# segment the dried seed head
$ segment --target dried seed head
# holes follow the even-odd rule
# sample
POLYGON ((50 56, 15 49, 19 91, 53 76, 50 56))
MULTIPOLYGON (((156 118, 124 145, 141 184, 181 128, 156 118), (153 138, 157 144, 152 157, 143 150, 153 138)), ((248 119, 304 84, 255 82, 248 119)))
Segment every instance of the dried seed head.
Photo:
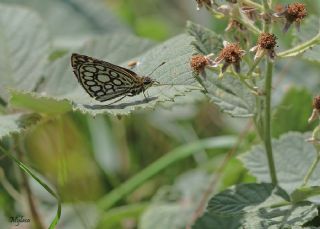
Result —
POLYGON ((294 4, 289 4, 287 8, 287 12, 286 17, 287 20, 293 22, 299 22, 304 18, 307 16, 307 11, 305 5, 306 4, 300 3, 292 3, 294 4))
POLYGON ((235 63, 240 62, 241 59, 244 53, 244 51, 240 48, 239 44, 235 43, 229 43, 231 44, 226 45, 220 53, 218 58, 221 59, 225 60, 226 62, 232 64, 230 63, 235 63))
POLYGON ((196 0, 197 4, 197 10, 201 10, 199 9, 202 8, 204 6, 209 7, 213 7, 211 6, 215 3, 214 2, 213 0, 196 0))
POLYGON ((313 108, 317 110, 318 111, 320 111, 320 96, 317 96, 313 98, 313 108))
POLYGON ((202 72, 207 65, 209 65, 209 61, 207 57, 199 54, 200 55, 197 55, 193 56, 190 62, 190 65, 192 69, 198 73, 202 72))
POLYGON ((266 49, 274 49, 277 43, 276 41, 277 37, 273 34, 267 33, 261 33, 259 37, 258 44, 261 48, 266 49))

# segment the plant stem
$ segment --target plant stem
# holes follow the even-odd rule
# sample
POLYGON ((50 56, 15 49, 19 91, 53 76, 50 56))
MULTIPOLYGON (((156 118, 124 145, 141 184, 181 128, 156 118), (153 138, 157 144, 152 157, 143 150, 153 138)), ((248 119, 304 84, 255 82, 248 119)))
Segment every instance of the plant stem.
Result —
POLYGON ((271 181, 273 185, 277 185, 277 181, 276 172, 273 156, 272 148, 271 125, 271 97, 272 81, 273 63, 269 61, 267 63, 266 71, 267 70, 266 74, 265 83, 265 96, 266 94, 265 103, 265 123, 264 128, 265 126, 264 141, 267 155, 268 161, 269 170, 271 178, 271 181))
POLYGON ((317 166, 320 160, 320 153, 318 152, 317 151, 317 156, 315 160, 313 162, 307 173, 304 178, 303 181, 302 187, 307 185, 308 182, 310 178, 317 166))
POLYGON ((320 44, 320 32, 319 34, 307 41, 295 47, 288 50, 282 52, 277 55, 279 57, 283 58, 296 56, 306 51, 316 45, 320 44))

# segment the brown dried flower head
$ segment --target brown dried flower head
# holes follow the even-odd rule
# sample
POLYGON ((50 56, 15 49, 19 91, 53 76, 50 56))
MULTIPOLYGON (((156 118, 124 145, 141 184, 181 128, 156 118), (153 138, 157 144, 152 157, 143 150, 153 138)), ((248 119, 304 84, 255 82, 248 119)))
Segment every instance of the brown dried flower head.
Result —
POLYGON ((317 119, 318 117, 319 119, 320 113, 320 96, 318 95, 319 96, 315 96, 313 99, 313 104, 312 102, 313 109, 312 113, 308 120, 309 123, 317 119))
POLYGON ((313 104, 312 104, 314 109, 318 110, 319 112, 320 110, 320 96, 315 96, 313 99, 313 104))
POLYGON ((265 49, 274 49, 277 43, 276 40, 277 39, 275 35, 274 34, 266 33, 261 33, 259 37, 258 44, 260 46, 265 49))
POLYGON ((283 11, 278 13, 275 13, 274 16, 277 17, 284 17, 286 20, 285 27, 284 25, 283 32, 287 32, 290 27, 293 23, 295 23, 297 30, 300 31, 300 24, 303 19, 307 16, 307 10, 304 3, 293 3, 288 5, 287 5, 283 11))
POLYGON ((202 8, 204 6, 207 8, 209 8, 213 6, 214 2, 213 0, 196 0, 197 4, 197 10, 201 10, 199 9, 202 8))
POLYGON ((198 55, 192 56, 190 63, 191 68, 198 74, 203 72, 206 66, 209 66, 213 64, 213 62, 210 58, 211 55, 206 56, 199 54, 198 55))
POLYGON ((215 60, 215 64, 217 65, 224 61, 224 63, 222 69, 222 73, 226 71, 227 68, 231 65, 233 65, 235 71, 238 73, 240 72, 240 62, 242 58, 245 53, 245 51, 241 49, 238 43, 230 43, 224 42, 224 47, 215 60))
POLYGON ((268 33, 261 33, 258 40, 258 44, 249 50, 256 53, 254 58, 255 60, 262 57, 263 55, 268 54, 269 58, 272 60, 276 57, 275 50, 274 50, 276 46, 277 42, 276 43, 277 38, 274 34, 268 33))

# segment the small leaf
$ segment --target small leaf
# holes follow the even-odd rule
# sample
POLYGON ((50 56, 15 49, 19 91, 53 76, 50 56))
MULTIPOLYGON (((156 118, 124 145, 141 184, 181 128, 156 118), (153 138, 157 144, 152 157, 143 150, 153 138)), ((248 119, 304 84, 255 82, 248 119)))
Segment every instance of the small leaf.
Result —
MULTIPOLYGON (((304 177, 312 163, 315 159, 317 154, 314 146, 305 140, 311 135, 291 132, 281 136, 279 140, 275 139, 272 143, 273 147, 273 152, 278 181, 279 181, 279 185, 289 193, 293 191, 301 185, 304 177)), ((267 159, 265 149, 263 145, 256 145, 248 153, 241 155, 240 159, 248 170, 261 182, 270 182, 270 178, 267 159)), ((318 185, 320 181, 318 174, 320 173, 320 168, 319 164, 310 179, 308 185, 318 185)))
POLYGON ((218 35, 211 30, 200 25, 194 23, 188 20, 187 25, 187 32, 192 36, 196 39, 195 40, 192 44, 194 45, 198 52, 203 54, 206 55, 212 53, 217 54, 223 47, 223 41, 222 37, 218 35))
POLYGON ((0 116, 0 139, 11 134, 20 132, 26 128, 36 123, 40 120, 40 116, 37 114, 24 114, 18 113, 20 114, 16 114, 6 115, 0 116))
POLYGON ((26 8, 0 5, 0 71, 1 73, 0 78, 1 82, 0 89, 0 96, 5 99, 7 96, 5 89, 8 87, 13 87, 19 89, 30 90, 34 90, 41 76, 47 60, 50 47, 50 40, 45 26, 42 22, 42 19, 38 17, 38 15, 26 8))
POLYGON ((313 186, 311 187, 304 187, 296 189, 291 195, 290 195, 293 202, 297 202, 305 200, 309 198, 309 197, 316 196, 320 194, 320 186, 313 186))

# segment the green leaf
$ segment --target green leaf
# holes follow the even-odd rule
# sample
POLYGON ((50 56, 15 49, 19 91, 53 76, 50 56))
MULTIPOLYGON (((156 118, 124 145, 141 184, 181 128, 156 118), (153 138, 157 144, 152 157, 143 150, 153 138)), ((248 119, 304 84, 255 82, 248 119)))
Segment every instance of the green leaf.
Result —
POLYGON ((221 36, 213 32, 213 31, 198 24, 196 24, 188 20, 187 25, 187 32, 196 39, 192 43, 195 47, 199 53, 201 53, 205 55, 212 53, 217 54, 217 52, 221 50, 223 47, 223 40, 221 36))
POLYGON ((133 70, 141 75, 147 75, 165 60, 166 63, 156 70, 150 77, 166 85, 158 86, 153 86, 146 91, 147 101, 142 93, 132 97, 127 97, 115 104, 109 105, 111 101, 99 102, 90 97, 81 86, 74 75, 70 66, 70 55, 65 56, 57 60, 47 69, 46 80, 41 87, 39 97, 47 97, 55 99, 59 101, 63 100, 67 100, 72 104, 74 109, 93 115, 104 113, 109 113, 114 115, 118 115, 128 114, 134 110, 145 108, 152 108, 158 103, 173 104, 175 96, 182 96, 193 90, 200 90, 201 87, 192 75, 192 71, 189 65, 189 60, 193 52, 193 47, 189 44, 193 41, 191 37, 184 35, 177 36, 153 48, 142 54, 141 53, 151 46, 151 42, 131 36, 120 34, 115 34, 92 40, 89 44, 79 52, 103 59, 126 67, 128 61, 133 60, 140 62, 133 70))
POLYGON ((192 227, 192 229, 211 229, 215 228, 228 229, 237 229, 241 228, 241 217, 239 216, 232 216, 228 217, 217 214, 214 214, 206 212, 204 215, 197 219, 195 223, 192 227))
POLYGON ((255 112, 255 106, 256 104, 254 95, 242 84, 240 80, 233 78, 233 76, 226 74, 222 79, 218 79, 217 75, 213 74, 209 75, 207 72, 207 78, 202 80, 201 79, 202 85, 206 88, 208 97, 219 107, 221 111, 229 114, 233 117, 239 117, 244 118, 253 116, 255 112))
POLYGON ((313 186, 311 187, 302 187, 297 189, 290 195, 293 202, 296 202, 305 200, 310 197, 319 195, 320 193, 320 186, 313 186))
POLYGON ((307 121, 312 112, 312 96, 307 89, 301 89, 293 87, 288 90, 286 94, 279 105, 278 105, 276 110, 273 115, 272 126, 272 134, 274 137, 278 137, 283 134, 289 131, 295 131, 304 132, 311 129, 312 125, 308 124, 307 121), (311 106, 307 106, 308 103, 311 106))
POLYGON ((60 114, 65 113, 71 110, 72 110, 72 108, 71 104, 66 101, 57 101, 53 99, 49 98, 41 97, 35 93, 30 93, 12 90, 11 91, 10 104, 14 107, 16 107, 28 109, 38 113, 44 113, 53 115, 56 114, 60 114))
MULTIPOLYGON (((279 181, 279 185, 289 193, 290 193, 302 185, 303 179, 316 156, 316 151, 313 145, 305 141, 311 136, 308 134, 304 134, 291 132, 281 136, 279 140, 273 140, 272 144, 273 146, 273 152, 278 181, 279 181)), ((248 153, 241 155, 240 159, 248 170, 261 182, 270 182, 270 178, 265 149, 263 145, 256 145, 248 153)), ((319 164, 310 179, 308 185, 318 185, 320 181, 318 174, 320 173, 320 167, 319 164)))
POLYGON ((50 40, 45 26, 37 14, 25 8, 0 5, 0 71, 1 73, 0 78, 1 82, 0 89, 0 96, 5 99, 7 97, 6 88, 11 87, 27 90, 34 90, 41 76, 47 60, 50 47, 50 40))
POLYGON ((37 114, 24 114, 18 113, 20 114, 16 114, 6 115, 0 116, 0 139, 11 134, 20 132, 26 128, 34 124, 40 120, 40 116, 37 114))
MULTIPOLYGON (((240 80, 235 78, 229 74, 225 74, 222 79, 218 79, 218 74, 208 70, 203 74, 197 76, 202 85, 206 90, 208 96, 221 110, 221 111, 229 114, 234 117, 252 117, 255 112, 255 98, 253 94, 242 84, 240 80)), ((187 25, 188 33, 191 35, 197 40, 192 43, 199 53, 205 54, 214 53, 216 56, 223 47, 223 39, 212 31, 199 25, 195 24, 189 21, 187 25)))
POLYGON ((187 223, 190 222, 191 217, 206 188, 210 178, 209 174, 199 171, 192 171, 194 172, 189 172, 179 177, 175 183, 172 188, 164 187, 158 191, 151 206, 145 211, 140 221, 139 228, 144 229, 161 229, 165 228, 172 229, 176 229, 185 228, 187 223))
POLYGON ((103 33, 128 30, 123 24, 119 22, 108 8, 107 4, 102 0, 93 0, 89 1, 85 0, 71 0, 63 1, 41 0, 1 0, 1 2, 19 4, 33 9, 45 20, 51 35, 60 39, 57 42, 58 45, 67 44, 70 46, 74 46, 75 41, 78 41, 83 35, 99 34, 103 33))
POLYGON ((222 215, 226 217, 236 216, 241 217, 241 226, 245 228, 259 229, 266 228, 290 228, 294 226, 301 226, 305 223, 314 218, 318 213, 316 205, 306 202, 291 205, 288 201, 288 197, 284 190, 278 188, 274 188, 272 184, 254 184, 242 184, 235 186, 220 193, 213 197, 209 202, 207 210, 209 214, 215 214, 222 215))

